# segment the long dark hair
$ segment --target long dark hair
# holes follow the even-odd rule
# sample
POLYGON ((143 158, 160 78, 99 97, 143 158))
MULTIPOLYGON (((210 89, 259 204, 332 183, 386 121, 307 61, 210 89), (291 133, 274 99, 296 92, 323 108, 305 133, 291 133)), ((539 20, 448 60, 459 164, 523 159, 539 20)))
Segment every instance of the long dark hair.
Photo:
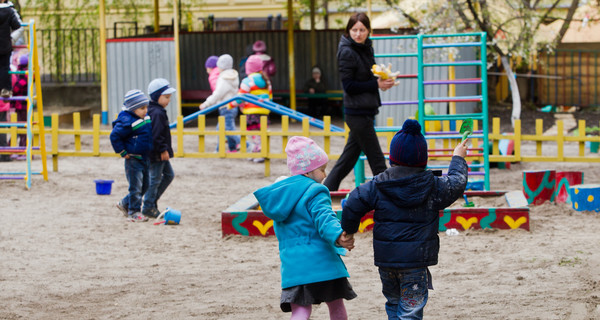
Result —
POLYGON ((357 12, 352 15, 349 19, 345 30, 345 34, 347 37, 351 37, 349 33, 352 28, 357 22, 361 22, 369 31, 369 34, 371 31, 370 20, 366 13, 361 12, 357 12))

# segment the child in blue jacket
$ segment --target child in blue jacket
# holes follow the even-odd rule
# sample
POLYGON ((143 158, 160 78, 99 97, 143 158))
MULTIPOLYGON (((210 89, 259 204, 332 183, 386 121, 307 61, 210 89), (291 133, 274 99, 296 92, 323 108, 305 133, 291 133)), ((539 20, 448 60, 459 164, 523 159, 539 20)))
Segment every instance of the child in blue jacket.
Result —
POLYGON ((287 156, 287 164, 292 176, 260 189, 254 193, 265 215, 274 220, 274 229, 279 243, 282 289, 280 305, 283 312, 292 312, 291 319, 309 319, 312 309, 312 304, 319 304, 324 301, 328 306, 331 319, 348 319, 343 299, 352 300, 356 295, 347 279, 349 275, 340 256, 353 248, 354 239, 343 232, 340 223, 331 207, 331 199, 328 189, 321 183, 326 176, 325 170, 328 160, 327 154, 310 138, 294 136, 289 141, 285 149, 287 156))
POLYGON ((439 211, 445 208, 462 196, 467 182, 467 164, 465 160, 468 139, 457 145, 454 151, 447 177, 435 177, 432 171, 426 170, 428 155, 426 140, 421 133, 421 126, 417 121, 409 119, 404 122, 401 130, 392 139, 389 156, 391 167, 371 180, 352 191, 344 205, 342 216, 342 227, 349 234, 356 233, 361 219, 368 212, 374 210, 373 244, 375 265, 379 267, 379 272, 383 287, 382 291, 387 300, 386 311, 389 319, 423 319, 423 310, 428 300, 428 288, 432 288, 428 266, 436 265, 438 261, 439 243, 438 231, 439 227, 439 211))
POLYGON ((147 116, 148 102, 148 98, 138 89, 128 91, 125 96, 123 107, 116 120, 112 123, 113 129, 110 135, 111 143, 115 152, 121 155, 125 160, 125 172, 129 185, 128 194, 116 205, 130 221, 137 222, 143 222, 149 219, 141 214, 142 197, 146 191, 149 183, 148 164, 148 156, 153 147, 152 140, 152 129, 150 117, 147 116))

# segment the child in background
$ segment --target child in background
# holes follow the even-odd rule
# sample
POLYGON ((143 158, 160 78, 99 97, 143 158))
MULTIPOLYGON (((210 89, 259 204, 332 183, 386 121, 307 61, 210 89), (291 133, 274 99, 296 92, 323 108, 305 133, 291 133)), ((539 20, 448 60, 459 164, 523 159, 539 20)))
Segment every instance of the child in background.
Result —
POLYGON ((5 0, 0 0, 0 97, 4 98, 8 98, 12 96, 12 84, 9 72, 10 68, 10 60, 14 43, 20 38, 23 31, 21 24, 22 22, 19 15, 14 7, 12 2, 5 0))
MULTIPOLYGON (((305 82, 303 89, 303 93, 314 94, 322 94, 326 93, 326 85, 322 78, 321 68, 314 66, 311 71, 312 77, 305 82)), ((308 106, 309 110, 314 117, 318 119, 321 119, 325 112, 328 106, 328 102, 327 98, 314 98, 308 97, 308 106)))
POLYGON ((150 98, 148 113, 152 121, 152 133, 153 147, 149 157, 149 171, 150 179, 148 189, 144 196, 143 209, 142 213, 146 216, 155 218, 160 215, 157 204, 158 201, 162 195, 174 178, 174 172, 169 160, 173 155, 171 136, 168 117, 166 109, 171 100, 172 95, 176 90, 172 88, 167 80, 162 78, 158 78, 151 81, 148 86, 148 94, 150 98))
POLYGON ((375 265, 379 267, 380 276, 383 287, 382 291, 386 299, 386 311, 389 319, 423 319, 423 311, 428 299, 428 288, 432 288, 428 266, 436 265, 438 261, 439 243, 438 231, 439 225, 439 210, 446 208, 463 195, 467 181, 467 164, 465 160, 468 138, 455 147, 447 177, 435 177, 432 171, 426 170, 428 157, 427 143, 421 132, 421 127, 417 121, 409 119, 404 122, 401 130, 392 139, 389 156, 391 167, 368 182, 358 187, 351 192, 343 208, 342 227, 349 234, 355 233, 358 229, 362 216, 374 209, 373 245, 375 265))
MULTIPOLYGON (((213 92, 200 106, 201 109, 220 103, 235 96, 237 94, 239 86, 239 79, 238 72, 232 68, 233 64, 233 58, 228 54, 224 54, 219 57, 217 63, 217 67, 220 71, 215 90, 213 92)), ((219 108, 219 115, 224 116, 225 118, 225 129, 228 131, 236 131, 235 121, 238 111, 239 110, 230 103, 219 108)), ((239 149, 240 137, 241 136, 231 135, 226 136, 228 145, 228 150, 231 152, 235 152, 239 149)), ((217 130, 220 128, 217 124, 217 130)))
MULTIPOLYGON (((248 74, 248 76, 242 80, 240 85, 239 94, 252 94, 263 100, 272 100, 272 90, 271 83, 267 77, 262 72, 263 62, 260 57, 256 55, 252 55, 246 60, 245 69, 248 74)), ((240 108, 243 114, 246 115, 247 130, 261 130, 260 119, 260 115, 269 115, 269 110, 263 108, 251 103, 245 102, 240 104, 240 108)), ((261 141, 260 136, 251 136, 252 143, 250 152, 261 152, 261 141)), ((264 158, 255 158, 254 162, 264 162, 264 158)))
POLYGON ((138 89, 128 91, 125 96, 123 107, 116 120, 112 123, 113 129, 110 135, 111 143, 115 152, 121 155, 125 160, 125 172, 129 185, 128 194, 117 204, 117 208, 132 222, 143 222, 149 220, 141 212, 142 198, 148 187, 149 180, 148 169, 148 156, 152 148, 152 129, 150 117, 147 116, 148 104, 148 98, 138 89))
MULTIPOLYGON (((27 90, 28 74, 17 74, 15 76, 16 80, 13 85, 13 96, 27 96, 27 90)), ((11 107, 14 108, 17 115, 17 121, 23 122, 27 121, 27 101, 19 100, 11 101, 11 107)), ((29 55, 25 54, 19 57, 17 71, 26 71, 28 68, 28 56, 29 55)), ((26 135, 21 133, 18 137, 19 141, 18 145, 21 147, 26 147, 26 135)), ((22 154, 14 155, 14 158, 18 160, 25 160, 26 156, 22 154)))
POLYGON ((260 189, 254 193, 265 215, 274 220, 274 228, 279 244, 279 248, 282 289, 280 308, 285 312, 292 312, 291 319, 309 319, 313 304, 327 303, 329 309, 330 319, 348 319, 343 299, 352 300, 356 295, 347 279, 349 275, 340 255, 345 255, 346 251, 354 247, 354 239, 341 230, 340 222, 331 206, 331 199, 328 189, 321 184, 326 175, 325 171, 328 160, 327 154, 312 140, 305 137, 295 136, 290 138, 285 149, 287 156, 287 164, 292 176, 260 189))
POLYGON ((213 55, 213 56, 208 57, 206 61, 205 62, 205 66, 208 77, 209 84, 212 92, 215 90, 220 70, 217 67, 218 56, 213 55))
POLYGON ((267 49, 267 46, 265 42, 260 39, 253 44, 252 49, 255 55, 260 57, 263 63, 262 68, 263 75, 264 75, 270 79, 275 76, 277 69, 274 61, 272 57, 266 53, 267 49))

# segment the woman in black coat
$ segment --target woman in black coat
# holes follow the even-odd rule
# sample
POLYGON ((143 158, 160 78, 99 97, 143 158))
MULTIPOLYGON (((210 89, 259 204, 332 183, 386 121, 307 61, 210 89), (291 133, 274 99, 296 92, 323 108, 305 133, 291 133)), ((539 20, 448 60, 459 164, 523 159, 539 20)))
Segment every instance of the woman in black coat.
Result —
POLYGON ((372 42, 369 38, 371 30, 370 21, 367 15, 363 13, 355 13, 350 17, 344 34, 341 38, 338 48, 338 66, 344 92, 343 100, 345 117, 345 121, 350 129, 348 140, 340 157, 324 182, 330 191, 338 190, 341 181, 350 173, 357 161, 362 151, 367 157, 372 173, 376 175, 386 170, 385 160, 374 127, 375 116, 381 104, 379 89, 386 90, 394 86, 394 79, 381 80, 372 74, 371 68, 375 61, 372 42))

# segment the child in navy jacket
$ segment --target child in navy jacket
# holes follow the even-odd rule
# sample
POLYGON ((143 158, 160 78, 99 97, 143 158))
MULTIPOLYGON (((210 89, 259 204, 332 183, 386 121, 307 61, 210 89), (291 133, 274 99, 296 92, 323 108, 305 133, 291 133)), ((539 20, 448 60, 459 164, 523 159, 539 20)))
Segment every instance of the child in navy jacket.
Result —
POLYGON ((428 266, 437 264, 439 248, 439 210, 446 208, 463 195, 467 181, 466 145, 467 139, 455 147, 447 177, 435 177, 432 171, 425 170, 427 163, 427 144, 421 132, 421 127, 417 121, 409 119, 403 124, 402 129, 392 139, 389 156, 391 167, 368 182, 358 187, 351 192, 343 208, 342 227, 348 234, 356 233, 361 219, 368 212, 374 210, 373 244, 375 265, 379 267, 379 272, 383 287, 382 291, 387 300, 386 309, 389 319, 422 319, 423 313, 428 297, 428 288, 432 288, 428 266))
POLYGON ((151 81, 148 86, 148 94, 150 98, 148 113, 152 121, 152 130, 153 148, 150 154, 149 171, 150 179, 148 189, 144 197, 142 213, 146 216, 155 218, 160 215, 157 203, 162 195, 173 180, 175 175, 169 159, 173 157, 173 153, 171 135, 168 116, 166 110, 176 89, 172 88, 167 80, 162 78, 158 78, 151 81))
POLYGON ((146 221, 149 219, 141 214, 142 197, 146 191, 149 183, 148 164, 148 156, 153 147, 152 140, 152 130, 150 118, 147 114, 148 104, 148 98, 139 90, 131 90, 126 93, 123 107, 116 120, 112 123, 113 129, 110 135, 111 143, 115 152, 121 155, 125 160, 125 172, 129 185, 128 194, 116 205, 130 221, 146 221))

